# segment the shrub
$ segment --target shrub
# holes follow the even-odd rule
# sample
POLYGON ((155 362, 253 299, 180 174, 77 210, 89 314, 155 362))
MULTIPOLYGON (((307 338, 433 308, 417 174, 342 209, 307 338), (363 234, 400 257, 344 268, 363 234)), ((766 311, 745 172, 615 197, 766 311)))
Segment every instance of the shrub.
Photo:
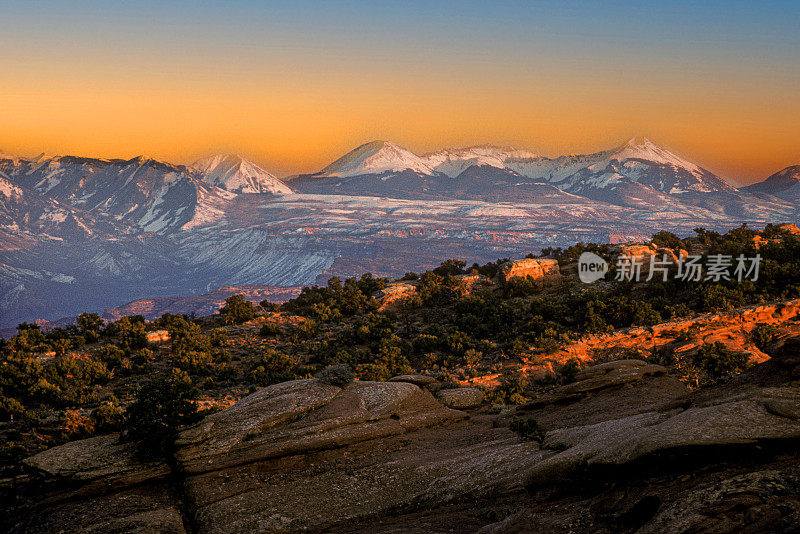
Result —
POLYGON ((717 342, 712 345, 706 344, 700 347, 697 353, 694 357, 694 363, 702 370, 706 377, 702 382, 707 383, 713 383, 733 374, 737 374, 743 371, 748 367, 749 361, 749 355, 746 353, 729 349, 722 342, 717 342))
POLYGON ((369 363, 361 364, 356 367, 356 374, 361 380, 380 381, 386 381, 394 375, 389 370, 384 364, 369 363))
POLYGON ((564 383, 569 383, 574 382, 578 373, 581 369, 581 364, 579 360, 575 358, 570 358, 564 364, 560 371, 561 376, 564 383))
POLYGON ((1 390, 0 393, 0 421, 8 421, 25 416, 26 412, 24 407, 17 399, 3 395, 1 390))
POLYGON ((516 416, 511 419, 509 428, 517 434, 521 441, 534 441, 540 443, 544 442, 545 434, 545 430, 541 429, 537 421, 532 417, 524 418, 516 416))
POLYGON ((281 304, 277 303, 271 302, 267 300, 262 300, 259 304, 265 311, 270 312, 276 312, 280 311, 281 304))
POLYGON ((268 349, 263 352, 259 361, 252 367, 248 376, 250 382, 263 387, 278 383, 289 381, 299 378, 298 374, 295 372, 297 365, 293 359, 286 355, 271 349, 268 349))
POLYGON ((200 393, 194 386, 186 373, 174 369, 170 375, 158 377, 143 384, 137 393, 136 399, 126 410, 126 421, 127 437, 137 443, 139 455, 148 458, 168 457, 173 451, 175 440, 181 428, 198 420, 199 418, 195 401, 200 393))
POLYGON ((97 431, 111 431, 120 429, 124 421, 125 414, 116 402, 107 402, 92 411, 91 416, 94 427, 97 431))
POLYGON ((498 387, 497 387, 489 393, 488 398, 492 403, 499 404, 524 404, 527 400, 525 395, 528 384, 527 379, 522 373, 508 373, 502 376, 498 387))
POLYGON ((251 302, 246 300, 241 294, 231 296, 226 299, 225 304, 220 310, 220 314, 224 317, 226 324, 240 324, 253 319, 256 315, 256 308, 251 302))
POLYGON ((281 332, 281 328, 275 323, 268 322, 263 325, 260 330, 260 335, 266 338, 277 337, 281 332))
POLYGON ((104 320, 96 313, 83 313, 77 317, 77 326, 80 332, 86 337, 87 341, 93 342, 98 340, 101 329, 104 324, 104 320))
POLYGON ((320 382, 340 387, 344 387, 353 381, 354 377, 350 367, 346 364, 336 364, 325 368, 316 375, 320 382))
POLYGON ((130 348, 134 349, 146 347, 148 345, 144 320, 139 316, 122 317, 107 328, 107 332, 111 335, 118 336, 120 345, 125 348, 130 348))
POLYGON ((768 348, 770 344, 776 340, 780 332, 778 328, 775 325, 761 324, 750 332, 750 338, 753 343, 759 350, 763 351, 768 348))
POLYGON ((92 435, 95 429, 93 420, 89 415, 77 410, 67 410, 62 417, 61 426, 62 431, 65 436, 70 439, 77 439, 86 437, 92 435))

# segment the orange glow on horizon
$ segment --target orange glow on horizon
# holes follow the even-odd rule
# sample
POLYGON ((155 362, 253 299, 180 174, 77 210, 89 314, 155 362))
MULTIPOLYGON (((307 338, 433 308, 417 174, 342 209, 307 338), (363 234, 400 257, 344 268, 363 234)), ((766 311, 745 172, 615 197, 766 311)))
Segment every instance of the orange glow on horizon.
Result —
POLYGON ((514 70, 507 66, 423 65, 372 62, 336 67, 320 62, 299 63, 212 59, 224 69, 210 69, 185 57, 185 63, 117 64, 102 56, 72 69, 46 57, 32 67, 12 58, 0 58, 0 72, 15 72, 14 82, 0 85, 0 150, 30 156, 43 152, 101 157, 131 157, 142 154, 182 164, 215 152, 240 152, 278 175, 315 172, 359 144, 376 139, 389 139, 418 153, 449 147, 488 143, 520 147, 548 156, 604 150, 637 135, 645 135, 739 185, 758 181, 789 165, 800 163, 800 101, 796 93, 800 76, 790 72, 770 86, 743 82, 721 66, 715 76, 693 71, 680 75, 671 69, 643 78, 606 67, 576 80, 573 65, 549 65, 545 75, 526 62, 514 70))

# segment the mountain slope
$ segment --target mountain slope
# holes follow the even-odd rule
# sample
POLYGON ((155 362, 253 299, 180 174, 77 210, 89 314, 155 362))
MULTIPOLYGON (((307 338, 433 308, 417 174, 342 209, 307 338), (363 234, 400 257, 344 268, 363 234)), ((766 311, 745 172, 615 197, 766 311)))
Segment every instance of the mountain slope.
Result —
POLYGON ((659 192, 672 195, 689 192, 732 192, 737 190, 721 178, 691 162, 657 145, 648 139, 639 137, 629 140, 626 144, 598 156, 602 157, 572 174, 554 182, 567 191, 578 193, 582 190, 599 189, 611 187, 618 183, 635 182, 659 192))
POLYGON ((786 167, 786 168, 770 176, 763 181, 742 188, 742 190, 755 194, 759 193, 772 195, 784 199, 794 201, 800 200, 800 165, 786 167))
POLYGON ((237 155, 227 154, 220 154, 197 161, 191 166, 202 174, 204 181, 210 185, 235 193, 249 193, 292 194, 292 190, 278 178, 255 164, 237 155))
POLYGON ((161 162, 142 156, 128 160, 85 158, 71 156, 41 157, 30 160, 0 160, 0 171, 16 184, 35 191, 64 205, 74 207, 88 213, 110 216, 146 231, 163 232, 175 231, 198 220, 207 221, 217 210, 214 206, 223 204, 236 195, 205 183, 198 172, 185 167, 161 162))
POLYGON ((428 154, 422 157, 432 169, 453 178, 459 175, 471 166, 488 167, 517 171, 511 167, 515 162, 539 158, 534 153, 509 147, 499 147, 491 145, 483 145, 463 148, 446 149, 428 154))

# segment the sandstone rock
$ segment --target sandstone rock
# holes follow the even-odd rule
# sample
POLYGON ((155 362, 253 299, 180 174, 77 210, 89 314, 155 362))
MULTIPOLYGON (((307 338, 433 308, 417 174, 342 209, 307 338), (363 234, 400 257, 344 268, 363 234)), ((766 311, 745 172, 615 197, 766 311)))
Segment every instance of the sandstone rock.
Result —
POLYGON ((575 377, 576 381, 579 381, 604 375, 610 371, 618 369, 641 367, 647 365, 645 361, 633 359, 624 359, 622 360, 616 360, 592 366, 584 369, 578 372, 575 377))
POLYGON ((450 408, 459 409, 469 409, 478 407, 482 404, 484 397, 484 393, 480 390, 476 388, 462 387, 463 388, 445 389, 440 390, 437 394, 437 398, 441 403, 450 408))
MULTIPOLYGON (((618 247, 617 251, 616 262, 621 258, 627 258, 631 261, 638 261, 641 265, 641 279, 646 279, 649 273, 651 263, 654 259, 659 262, 665 261, 674 264, 678 264, 679 258, 673 250, 665 248, 657 248, 652 244, 626 244, 618 247)), ((654 272, 654 277, 663 276, 658 272, 654 272)))
POLYGON ((667 369, 658 365, 649 364, 640 360, 617 360, 590 367, 579 372, 576 376, 576 381, 565 385, 522 406, 525 410, 548 404, 567 402, 606 389, 615 388, 650 377, 666 374, 667 369))
POLYGON ((731 398, 725 395, 681 411, 670 413, 650 412, 590 425, 559 429, 548 432, 543 443, 543 448, 562 452, 536 465, 529 475, 529 483, 534 486, 549 482, 587 467, 605 465, 622 465, 647 455, 676 448, 744 444, 773 439, 800 439, 800 422, 786 406, 800 405, 800 391, 784 387, 751 390, 731 398), (782 414, 773 413, 776 408, 782 414))
POLYGON ((170 337, 168 330, 155 330, 146 334, 146 338, 149 343, 156 343, 169 341, 170 337))
POLYGON ((70 442, 44 451, 24 460, 25 464, 36 469, 45 475, 84 483, 96 481, 108 486, 120 486, 137 484, 167 476, 169 472, 168 466, 163 462, 143 463, 135 458, 135 445, 131 443, 120 443, 118 433, 113 435, 101 436, 70 442))
POLYGON ((800 488, 800 468, 795 467, 777 470, 773 469, 743 474, 702 485, 691 490, 658 511, 657 515, 636 531, 640 534, 653 534, 668 532, 791 532, 800 522, 800 501, 787 497, 787 488, 800 488))
POLYGON ((410 383, 416 385, 420 387, 424 387, 432 384, 438 381, 434 377, 427 375, 423 375, 415 374, 413 375, 402 375, 393 377, 388 380, 391 382, 403 382, 410 383))
POLYGON ((390 283, 383 289, 375 293, 373 296, 377 301, 379 310, 385 310, 396 307, 411 298, 416 294, 416 282, 409 282, 403 281, 390 283))
MULTIPOLYGON (((346 448, 241 466, 189 477, 187 487, 195 508, 198 530, 205 533, 321 531, 332 525, 338 525, 338 531, 352 531, 350 522, 358 518, 386 517, 401 509, 428 509, 449 503, 521 491, 523 480, 520 474, 555 453, 541 450, 535 443, 522 442, 506 428, 487 429, 470 421, 465 421, 453 427, 425 429, 401 436, 390 436, 346 448)), ((374 530, 368 526, 359 531, 370 532, 374 530)))
POLYGON ((74 532, 103 534, 108 533, 137 533, 184 534, 186 531, 180 510, 180 505, 171 494, 169 486, 165 484, 154 486, 138 487, 109 494, 102 494, 51 505, 17 517, 10 530, 11 534, 25 534, 33 532, 52 533, 67 533, 74 532))
POLYGON ((543 285, 549 285, 557 283, 561 280, 561 276, 557 259, 527 259, 515 260, 504 263, 499 267, 498 278, 504 282, 508 282, 516 278, 525 278, 529 276, 543 285))
POLYGON ((788 232, 794 235, 800 235, 800 229, 796 224, 792 224, 788 223, 787 224, 783 224, 779 226, 780 229, 788 232))
POLYGON ((400 382, 354 382, 343 388, 323 384, 314 379, 304 379, 269 386, 243 399, 224 411, 211 415, 193 427, 182 432, 177 442, 177 459, 182 469, 194 473, 310 451, 340 447, 369 439, 396 434, 465 417, 465 413, 445 408, 429 393, 412 384, 400 382))

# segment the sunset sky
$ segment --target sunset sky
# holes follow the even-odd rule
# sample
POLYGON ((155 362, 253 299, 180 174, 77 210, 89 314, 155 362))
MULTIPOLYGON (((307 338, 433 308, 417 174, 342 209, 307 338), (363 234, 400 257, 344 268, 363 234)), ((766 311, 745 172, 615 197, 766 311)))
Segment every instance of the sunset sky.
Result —
POLYGON ((800 2, 435 2, 385 2, 129 2, 113 6, 98 2, 0 2, 0 150, 17 154, 64 153, 103 157, 131 157, 141 153, 182 164, 213 152, 232 151, 248 156, 279 175, 316 171, 355 146, 374 139, 390 139, 420 154, 443 147, 487 143, 517 146, 549 156, 606 149, 635 135, 645 135, 741 185, 757 180, 800 160, 800 2))

